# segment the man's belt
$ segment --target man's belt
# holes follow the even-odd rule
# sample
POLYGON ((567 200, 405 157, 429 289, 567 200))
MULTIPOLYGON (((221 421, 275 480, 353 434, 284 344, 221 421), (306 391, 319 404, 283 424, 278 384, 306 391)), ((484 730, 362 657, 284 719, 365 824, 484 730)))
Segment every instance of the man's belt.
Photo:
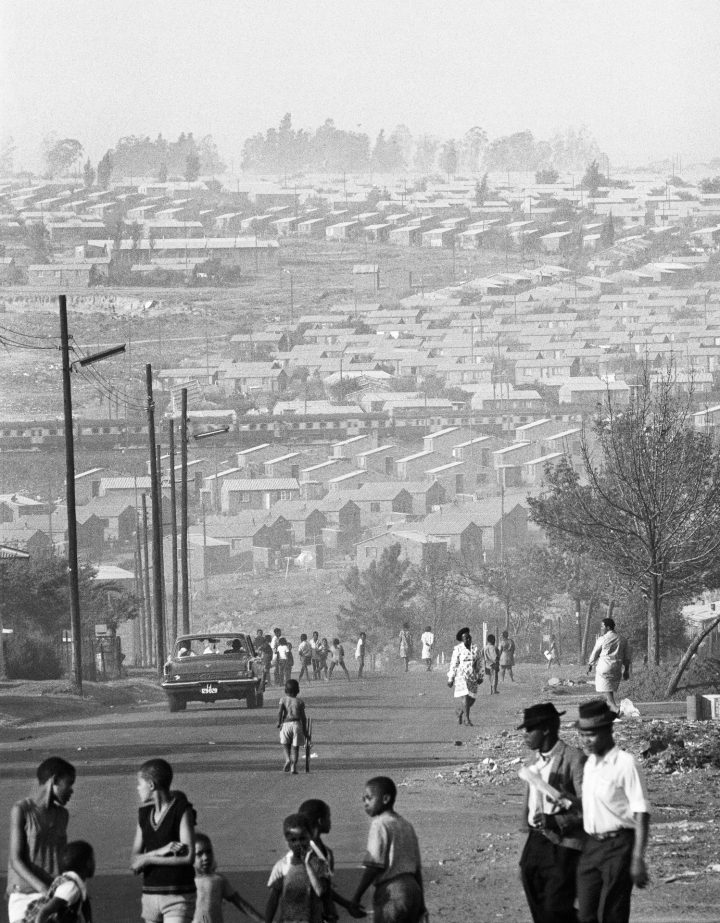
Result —
POLYGON ((613 839, 626 834, 633 833, 635 828, 627 828, 623 827, 615 830, 599 833, 588 833, 588 836, 600 842, 613 839))

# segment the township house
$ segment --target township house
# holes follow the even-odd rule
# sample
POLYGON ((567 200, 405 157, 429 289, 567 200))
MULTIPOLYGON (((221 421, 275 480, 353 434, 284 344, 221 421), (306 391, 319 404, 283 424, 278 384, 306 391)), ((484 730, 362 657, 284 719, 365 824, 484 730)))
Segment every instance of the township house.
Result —
POLYGON ((230 478, 224 481, 221 488, 221 511, 228 515, 233 515, 239 511, 251 509, 262 509, 269 510, 273 504, 281 500, 295 500, 300 499, 300 487, 298 481, 293 478, 259 478, 235 479, 230 478))
POLYGON ((286 390, 288 379, 287 373, 281 368, 270 362, 223 362, 218 366, 217 383, 227 396, 235 392, 246 393, 254 391, 263 391, 271 393, 278 393, 286 390))
POLYGON ((443 539, 432 536, 418 529, 398 527, 377 536, 358 542, 355 547, 355 563, 360 570, 369 567, 372 561, 379 560, 384 550, 399 543, 401 550, 401 557, 405 558, 416 567, 428 566, 446 558, 448 553, 448 545, 443 539))
POLYGON ((327 526, 322 530, 323 544, 329 549, 335 549, 343 553, 352 553, 355 545, 360 538, 362 531, 361 511, 356 503, 348 499, 344 492, 334 491, 313 503, 318 511, 324 514, 327 520, 327 526))

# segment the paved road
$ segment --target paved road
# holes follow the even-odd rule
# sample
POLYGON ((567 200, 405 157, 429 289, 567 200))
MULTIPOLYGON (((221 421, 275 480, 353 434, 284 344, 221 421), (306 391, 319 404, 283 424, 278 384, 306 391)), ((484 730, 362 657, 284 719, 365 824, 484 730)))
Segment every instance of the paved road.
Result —
MULTIPOLYGON (((322 797, 332 805, 335 825, 329 840, 342 867, 356 865, 364 850, 367 822, 359 799, 364 781, 372 774, 390 774, 400 783, 415 771, 457 764, 468 759, 465 750, 454 743, 459 739, 469 742, 476 736, 472 728, 457 728, 452 711, 452 698, 442 674, 417 670, 406 675, 372 676, 362 682, 334 678, 330 683, 304 684, 302 692, 315 725, 315 743, 311 774, 292 777, 282 772, 282 756, 275 723, 275 691, 270 690, 264 710, 248 711, 241 704, 191 705, 186 712, 172 715, 163 707, 149 706, 119 711, 110 718, 37 725, 17 732, 16 739, 0 744, 0 798, 6 807, 26 793, 36 765, 46 756, 54 753, 70 759, 79 768, 76 793, 71 804, 71 836, 90 839, 97 847, 99 876, 92 889, 98 897, 98 922, 136 920, 135 883, 127 874, 128 855, 136 818, 135 772, 143 761, 158 754, 170 760, 176 772, 176 786, 184 790, 198 808, 199 828, 212 834, 221 866, 232 873, 242 869, 241 886, 262 905, 267 871, 282 852, 281 820, 307 797, 322 797), (116 895, 132 895, 121 902, 130 909, 118 915, 116 895)), ((419 827, 429 830, 447 812, 442 805, 421 803, 415 797, 401 808, 419 827)), ((487 720, 499 716, 501 696, 481 699, 487 720)), ((0 837, 0 863, 6 864, 6 836, 0 837)), ((514 690, 515 710, 520 709, 519 688, 514 690)))

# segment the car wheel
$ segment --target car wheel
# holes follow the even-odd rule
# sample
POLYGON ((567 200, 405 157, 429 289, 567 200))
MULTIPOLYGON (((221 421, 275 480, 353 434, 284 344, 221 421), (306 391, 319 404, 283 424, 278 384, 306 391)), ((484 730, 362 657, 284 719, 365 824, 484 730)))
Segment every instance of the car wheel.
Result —
POLYGON ((172 712, 184 711, 187 705, 187 701, 183 698, 176 695, 170 695, 169 698, 169 711, 172 712))

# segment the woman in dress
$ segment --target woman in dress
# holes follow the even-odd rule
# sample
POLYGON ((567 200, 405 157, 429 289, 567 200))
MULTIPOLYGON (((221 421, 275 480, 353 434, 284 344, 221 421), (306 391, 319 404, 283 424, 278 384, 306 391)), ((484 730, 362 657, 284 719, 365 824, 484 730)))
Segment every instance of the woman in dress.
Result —
POLYGON ((484 659, 480 650, 472 641, 469 627, 464 627, 457 632, 456 638, 458 642, 453 650, 448 673, 448 687, 454 687, 454 696, 456 701, 458 724, 462 724, 464 719, 465 724, 472 726, 470 718, 470 710, 477 696, 478 685, 483 682, 484 664, 484 659))
POLYGON ((431 626, 427 626, 424 632, 421 636, 421 642, 422 646, 421 659, 426 665, 427 672, 432 670, 432 662, 434 643, 434 634, 431 626))
POLYGON ((595 667, 595 679, 596 691, 604 696, 610 708, 615 714, 619 714, 619 706, 615 698, 621 679, 628 680, 630 675, 631 653, 627 641, 615 631, 615 623, 612 618, 608 617, 602 620, 600 628, 601 633, 595 644, 589 660, 588 673, 595 667))
POLYGON ((409 662, 412 650, 412 641, 409 624, 408 622, 404 622, 399 637, 399 655, 401 659, 403 659, 405 666, 405 672, 408 672, 409 668, 409 662))
POLYGON ((499 646, 500 650, 500 666, 501 680, 504 682, 506 670, 509 674, 510 680, 514 682, 513 669, 514 666, 515 642, 509 638, 509 632, 506 630, 502 632, 501 642, 499 646))

